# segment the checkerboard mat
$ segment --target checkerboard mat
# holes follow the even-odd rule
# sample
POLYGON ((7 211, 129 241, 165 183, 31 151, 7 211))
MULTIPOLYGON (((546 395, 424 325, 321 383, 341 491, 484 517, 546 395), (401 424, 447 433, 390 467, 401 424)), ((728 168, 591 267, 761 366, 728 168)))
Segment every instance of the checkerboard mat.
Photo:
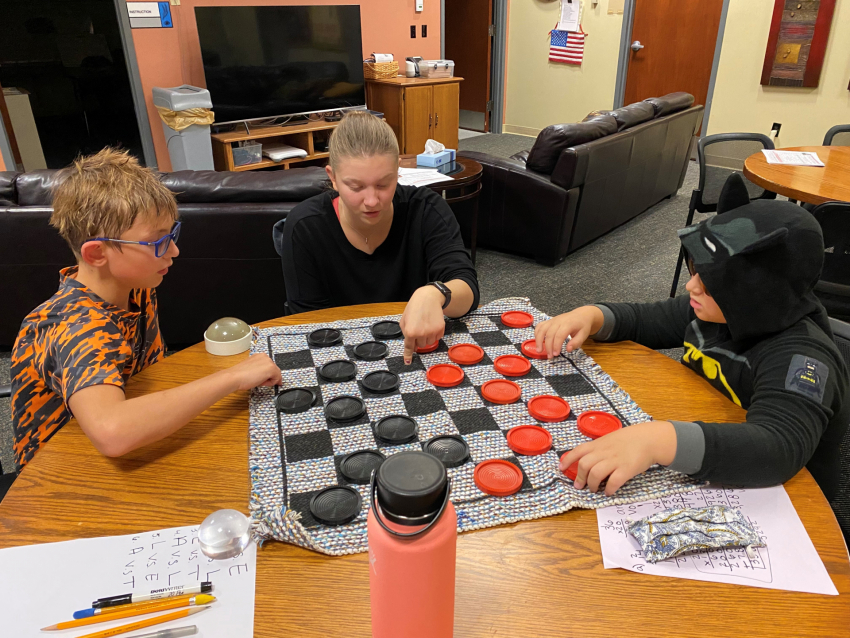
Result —
POLYGON ((447 320, 445 334, 436 351, 415 356, 412 365, 404 366, 402 340, 387 340, 388 356, 380 361, 359 361, 353 354, 354 345, 374 339, 369 328, 379 320, 399 320, 392 316, 257 330, 252 353, 265 352, 281 367, 285 387, 306 387, 316 392, 317 403, 306 412, 291 415, 277 411, 274 400, 279 388, 255 388, 250 399, 250 468, 252 480, 251 511, 258 539, 272 538, 334 555, 367 551, 366 518, 369 503, 368 486, 354 485, 364 499, 361 513, 352 523, 337 527, 322 525, 310 515, 310 499, 324 487, 349 484, 339 470, 341 459, 350 452, 375 448, 388 456, 404 450, 421 450, 423 444, 436 435, 461 435, 469 446, 471 459, 460 467, 449 469, 459 532, 562 513, 574 507, 593 508, 645 500, 692 489, 696 483, 688 477, 657 466, 627 482, 613 497, 576 490, 558 469, 558 456, 588 439, 576 429, 576 416, 591 409, 613 413, 626 425, 652 420, 584 351, 565 353, 553 361, 533 360, 529 374, 513 379, 522 389, 521 401, 508 405, 496 405, 483 398, 480 387, 487 381, 504 377, 493 369, 493 360, 504 354, 518 354, 522 342, 533 337, 533 328, 511 330, 500 322, 501 313, 519 309, 531 313, 536 324, 550 317, 532 307, 527 299, 513 298, 495 301, 458 320, 447 320), (473 478, 474 467, 480 462, 495 458, 505 459, 518 466, 524 476, 520 491, 509 497, 492 497, 478 489, 473 478), (461 343, 475 343, 485 351, 485 358, 476 365, 462 367, 466 375, 460 385, 450 388, 435 387, 427 381, 426 370, 439 363, 449 363, 448 347, 461 343), (536 423, 551 432, 554 449, 540 456, 517 455, 507 446, 506 433, 511 427, 536 423), (372 428, 377 421, 388 415, 408 415, 418 423, 417 439, 401 445, 387 445, 375 439, 372 428), (527 412, 527 401, 538 395, 560 395, 572 406, 568 420, 558 423, 540 423, 527 412), (340 395, 363 398, 367 413, 355 421, 339 423, 326 418, 323 406, 340 395), (400 388, 389 394, 374 394, 363 386, 362 377, 375 370, 389 370, 400 375, 400 388), (327 382, 317 373, 320 366, 335 359, 350 359, 357 365, 357 378, 346 382, 327 382), (311 348, 306 335, 322 326, 341 330, 344 341, 335 347, 311 348))

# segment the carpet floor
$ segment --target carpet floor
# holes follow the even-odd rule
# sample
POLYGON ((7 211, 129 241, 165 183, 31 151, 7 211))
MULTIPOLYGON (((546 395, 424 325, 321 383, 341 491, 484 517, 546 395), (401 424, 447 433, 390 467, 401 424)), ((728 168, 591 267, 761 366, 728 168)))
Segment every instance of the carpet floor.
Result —
MULTIPOLYGON (((690 193, 697 185, 698 167, 693 161, 689 166, 684 185, 677 195, 656 205, 634 219, 567 257, 562 263, 554 267, 541 266, 533 260, 479 248, 477 262, 482 303, 509 296, 528 297, 535 306, 553 316, 582 305, 604 301, 621 302, 648 302, 663 299, 668 293, 679 248, 676 230, 685 224, 690 193)), ((481 151, 504 157, 531 148, 535 138, 518 135, 483 135, 461 140, 459 150, 481 151)), ((14 467, 12 452, 13 437, 8 399, 0 399, 0 463, 6 473, 14 467)), ((9 353, 0 353, 0 385, 9 382, 9 353)), ((681 358, 681 348, 664 353, 675 358, 681 358)))

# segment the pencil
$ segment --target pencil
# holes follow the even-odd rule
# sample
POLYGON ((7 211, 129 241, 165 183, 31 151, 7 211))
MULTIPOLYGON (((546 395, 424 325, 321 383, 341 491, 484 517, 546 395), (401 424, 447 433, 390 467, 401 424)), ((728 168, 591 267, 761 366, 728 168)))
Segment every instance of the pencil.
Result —
POLYGON ((167 599, 142 603, 130 604, 113 608, 115 611, 85 618, 62 622, 42 629, 42 631, 62 630, 72 628, 129 617, 153 613, 190 606, 202 606, 213 602, 217 599, 211 595, 200 594, 181 600, 171 600, 167 599))
MULTIPOLYGON (((80 636, 77 638, 107 638, 128 632, 186 617, 206 610, 210 607, 204 606, 186 609, 148 619, 135 622, 110 629, 80 636)), ((111 618, 114 619, 114 614, 111 618)))
POLYGON ((172 597, 165 599, 157 599, 153 600, 99 608, 90 608, 74 612, 73 619, 80 619, 102 614, 109 614, 144 607, 148 608, 167 602, 188 601, 199 594, 187 594, 179 596, 172 597))

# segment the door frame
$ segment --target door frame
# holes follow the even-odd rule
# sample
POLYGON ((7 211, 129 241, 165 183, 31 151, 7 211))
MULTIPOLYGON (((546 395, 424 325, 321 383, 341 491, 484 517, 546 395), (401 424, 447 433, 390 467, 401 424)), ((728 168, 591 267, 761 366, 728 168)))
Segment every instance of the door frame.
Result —
POLYGON ((135 110, 145 164, 149 168, 156 171, 158 166, 148 114, 144 91, 142 86, 129 17, 126 0, 114 0, 114 4, 118 21, 119 31, 121 37, 135 110))
MULTIPOLYGON (((637 0, 625 0, 616 83, 613 109, 617 109, 623 106, 630 56, 630 46, 632 42, 632 31, 636 5, 637 0)), ((705 136, 707 132, 720 58, 730 0, 723 0, 719 25, 706 101, 703 120, 699 136, 705 136)))
MULTIPOLYGON (((0 157, 2 157, 5 167, 5 171, 11 171, 13 172, 18 170, 11 147, 11 144, 6 131, 2 114, 0 114, 0 157)), ((7 124, 11 127, 11 123, 7 124)))
MULTIPOLYGON (((493 22, 495 29, 492 37, 490 75, 490 94, 489 99, 492 103, 489 119, 489 133, 502 133, 504 106, 506 51, 506 41, 508 10, 508 0, 492 0, 493 8, 493 22)), ((441 58, 445 58, 445 0, 440 0, 440 17, 441 31, 440 54, 441 58)))

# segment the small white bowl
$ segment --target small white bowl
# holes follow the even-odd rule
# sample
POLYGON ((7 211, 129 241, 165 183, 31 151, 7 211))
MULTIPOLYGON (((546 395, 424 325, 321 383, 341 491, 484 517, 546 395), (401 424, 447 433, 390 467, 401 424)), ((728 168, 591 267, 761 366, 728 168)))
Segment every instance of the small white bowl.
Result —
POLYGON ((226 317, 215 322, 204 332, 204 338, 206 350, 211 354, 219 356, 229 356, 241 353, 250 349, 252 341, 252 332, 249 326, 240 320, 230 317, 226 317), (230 325, 225 326, 225 333, 229 330, 247 330, 246 334, 238 338, 225 341, 215 340, 210 338, 210 331, 217 327, 222 323, 226 323, 230 325))

